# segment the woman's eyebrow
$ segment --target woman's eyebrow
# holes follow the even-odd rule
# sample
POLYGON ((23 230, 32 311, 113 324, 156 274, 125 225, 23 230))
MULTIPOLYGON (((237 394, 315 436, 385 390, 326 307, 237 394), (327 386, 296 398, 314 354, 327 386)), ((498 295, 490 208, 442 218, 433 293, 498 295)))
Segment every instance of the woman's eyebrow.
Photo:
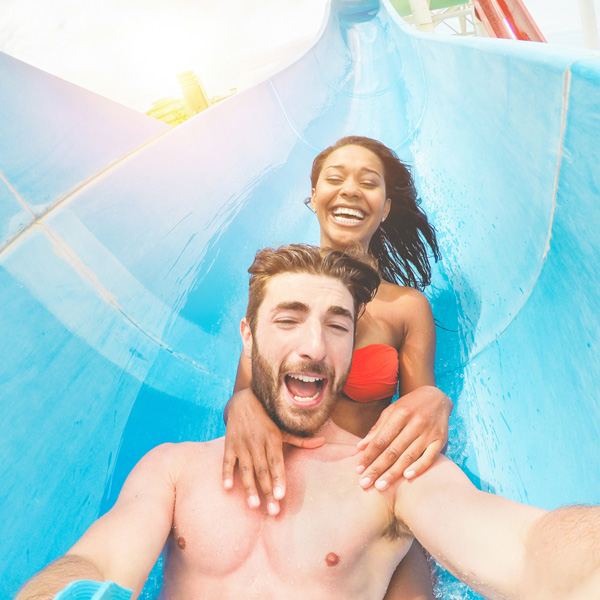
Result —
MULTIPOLYGON (((378 171, 374 169, 372 169, 368 167, 363 167, 359 170, 362 172, 365 172, 373 174, 383 178, 383 175, 378 171)), ((324 170, 326 170, 332 168, 332 169, 345 170, 347 166, 343 165, 339 165, 334 164, 330 165, 327 165, 324 170)))

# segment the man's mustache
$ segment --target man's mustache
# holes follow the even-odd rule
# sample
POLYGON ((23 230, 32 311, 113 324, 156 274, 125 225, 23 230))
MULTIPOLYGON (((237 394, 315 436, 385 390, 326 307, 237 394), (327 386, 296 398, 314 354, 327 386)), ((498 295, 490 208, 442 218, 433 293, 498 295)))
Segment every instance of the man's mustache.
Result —
POLYGON ((333 377, 333 370, 321 361, 304 361, 292 364, 290 363, 282 364, 280 368, 280 374, 283 374, 291 372, 296 373, 308 373, 333 377))

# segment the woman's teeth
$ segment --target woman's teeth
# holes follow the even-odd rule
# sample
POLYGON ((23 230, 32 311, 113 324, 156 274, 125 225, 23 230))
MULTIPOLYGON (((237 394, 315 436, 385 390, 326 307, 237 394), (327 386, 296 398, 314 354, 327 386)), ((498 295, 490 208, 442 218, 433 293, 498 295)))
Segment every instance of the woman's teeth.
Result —
POLYGON ((341 223, 354 224, 358 221, 362 221, 366 215, 361 211, 356 209, 346 208, 338 208, 333 211, 333 215, 336 221, 341 223))

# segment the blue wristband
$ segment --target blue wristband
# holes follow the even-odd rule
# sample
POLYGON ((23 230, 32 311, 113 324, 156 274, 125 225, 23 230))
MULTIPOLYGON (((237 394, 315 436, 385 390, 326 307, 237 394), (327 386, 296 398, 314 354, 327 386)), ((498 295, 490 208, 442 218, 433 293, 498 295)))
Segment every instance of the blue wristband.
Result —
POLYGON ((54 600, 131 600, 132 591, 122 587, 111 581, 100 582, 85 580, 79 580, 71 583, 60 592, 54 596, 54 600))

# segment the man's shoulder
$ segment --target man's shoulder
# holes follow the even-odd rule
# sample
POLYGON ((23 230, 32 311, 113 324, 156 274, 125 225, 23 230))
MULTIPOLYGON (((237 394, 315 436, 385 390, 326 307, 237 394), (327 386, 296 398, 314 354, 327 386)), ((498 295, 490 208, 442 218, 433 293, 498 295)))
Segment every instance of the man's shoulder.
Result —
POLYGON ((216 457, 222 457, 224 446, 224 438, 219 438, 204 442, 192 442, 164 443, 150 450, 142 459, 140 463, 152 464, 161 469, 173 474, 181 471, 185 465, 192 461, 196 462, 211 461, 216 457))
POLYGON ((470 493, 478 491, 465 474, 453 461, 443 455, 439 455, 431 467, 414 479, 407 480, 403 478, 397 482, 392 487, 395 496, 396 508, 402 515, 413 509, 422 507, 425 502, 439 502, 446 503, 453 494, 466 492, 470 493))

